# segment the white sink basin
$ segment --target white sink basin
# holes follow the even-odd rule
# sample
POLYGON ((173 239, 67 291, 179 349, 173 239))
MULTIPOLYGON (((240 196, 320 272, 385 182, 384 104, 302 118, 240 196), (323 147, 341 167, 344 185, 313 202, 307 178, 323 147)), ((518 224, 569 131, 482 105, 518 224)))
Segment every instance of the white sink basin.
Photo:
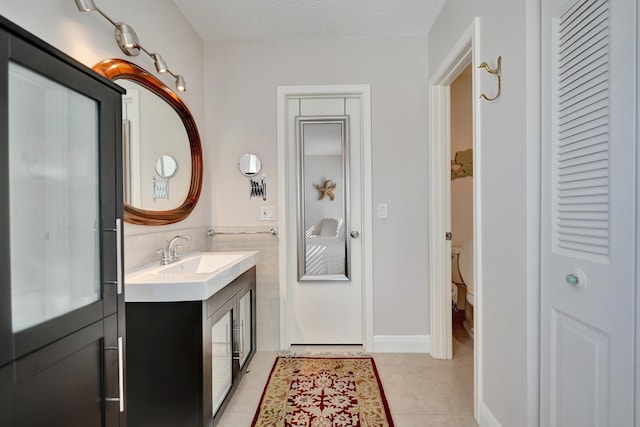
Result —
POLYGON ((193 252, 184 256, 180 261, 169 265, 155 265, 146 267, 130 273, 125 276, 125 302, 150 302, 191 301, 206 300, 247 270, 256 265, 259 252, 251 251, 246 252, 193 252))

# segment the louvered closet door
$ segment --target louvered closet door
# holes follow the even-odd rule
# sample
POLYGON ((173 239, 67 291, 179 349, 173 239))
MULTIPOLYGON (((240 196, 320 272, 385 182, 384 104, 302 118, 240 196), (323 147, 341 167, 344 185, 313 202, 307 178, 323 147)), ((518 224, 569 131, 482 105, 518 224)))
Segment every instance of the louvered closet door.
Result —
POLYGON ((542 0, 542 121, 543 125, 542 196, 541 389, 541 426, 634 426, 634 335, 635 225, 637 188, 635 175, 637 142, 634 130, 636 117, 636 2, 632 0, 542 0))

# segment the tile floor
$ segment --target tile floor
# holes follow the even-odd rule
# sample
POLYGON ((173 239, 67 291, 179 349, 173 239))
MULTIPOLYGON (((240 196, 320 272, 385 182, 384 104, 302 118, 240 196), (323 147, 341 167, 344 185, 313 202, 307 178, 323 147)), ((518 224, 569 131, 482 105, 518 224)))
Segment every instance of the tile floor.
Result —
MULTIPOLYGON (((437 360, 426 354, 411 354, 377 353, 373 355, 396 427, 473 427, 477 426, 473 416, 473 342, 461 325, 461 311, 454 314, 453 340, 454 344, 454 359, 449 361, 437 360)), ((249 367, 249 372, 243 377, 218 426, 223 427, 249 427, 251 423, 277 353, 273 352, 257 352, 249 367)), ((298 354, 335 352, 345 353, 362 351, 360 347, 294 346, 291 351, 298 354)))

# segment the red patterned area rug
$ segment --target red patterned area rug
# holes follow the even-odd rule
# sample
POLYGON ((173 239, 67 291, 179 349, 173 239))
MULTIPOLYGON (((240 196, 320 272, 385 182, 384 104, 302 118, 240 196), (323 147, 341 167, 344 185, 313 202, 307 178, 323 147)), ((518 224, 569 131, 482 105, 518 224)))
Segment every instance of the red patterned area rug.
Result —
POLYGON ((394 426, 373 358, 368 357, 354 358, 334 358, 302 357, 292 358, 278 357, 275 362, 251 427, 345 427, 349 426, 372 427, 390 427, 394 426))

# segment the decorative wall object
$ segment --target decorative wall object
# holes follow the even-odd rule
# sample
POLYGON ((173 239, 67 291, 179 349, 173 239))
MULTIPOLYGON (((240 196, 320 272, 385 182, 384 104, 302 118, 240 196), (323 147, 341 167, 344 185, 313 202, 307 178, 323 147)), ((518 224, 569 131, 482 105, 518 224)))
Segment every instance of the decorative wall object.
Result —
POLYGON ((455 159, 451 161, 451 179, 454 180, 454 179, 473 175, 473 152, 472 148, 467 150, 461 151, 456 152, 455 159))
MULTIPOLYGON (((187 178, 173 181, 171 192, 174 198, 172 203, 166 204, 138 203, 135 197, 125 198, 125 221, 130 223, 149 226, 157 226, 175 223, 183 220, 188 217, 195 207, 201 194, 203 179, 203 161, 201 141, 195 119, 184 102, 162 82, 137 65, 123 59, 109 58, 98 63, 93 68, 97 73, 132 91, 136 90, 145 100, 145 104, 140 106, 138 113, 128 117, 129 125, 124 128, 128 130, 123 136, 131 136, 130 131, 134 130, 131 125, 137 123, 140 135, 150 132, 158 139, 140 139, 140 143, 147 147, 152 147, 153 155, 148 158, 142 157, 148 161, 157 160, 156 155, 169 154, 182 162, 181 167, 187 178), (167 107, 174 112, 184 128, 184 133, 178 130, 179 125, 173 126, 174 120, 164 116, 161 120, 157 119, 158 109, 165 110, 167 107), (153 119, 139 123, 139 113, 145 114, 151 111, 153 119), (184 137, 176 138, 173 132, 182 133, 184 137), (146 98, 151 102, 151 106, 146 106, 146 98), (159 146, 164 148, 159 152, 154 152, 159 146), (182 150, 189 150, 183 154, 178 154, 182 150), (164 151, 167 146, 174 147, 164 151), (151 95, 145 98, 144 93, 151 95)), ((125 164, 125 171, 129 172, 127 186, 129 190, 147 185, 146 178, 152 173, 134 176, 132 159, 128 158, 129 162, 125 164)), ((122 147, 127 155, 127 147, 132 145, 126 142, 122 147)))
POLYGON ((327 195, 329 198, 332 202, 335 198, 334 192, 332 191, 336 189, 337 185, 335 182, 331 185, 331 180, 325 180, 323 185, 322 186, 318 185, 315 185, 315 188, 320 192, 319 199, 319 200, 323 200, 327 195))

